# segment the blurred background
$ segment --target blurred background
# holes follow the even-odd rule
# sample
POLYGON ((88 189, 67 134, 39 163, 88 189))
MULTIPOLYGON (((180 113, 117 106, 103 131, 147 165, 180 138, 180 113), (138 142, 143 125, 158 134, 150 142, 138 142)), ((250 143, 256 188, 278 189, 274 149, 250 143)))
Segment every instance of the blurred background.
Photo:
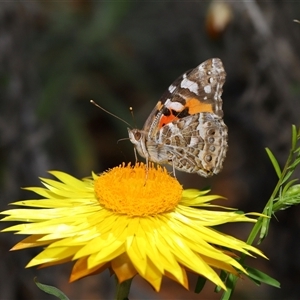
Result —
MULTIPOLYGON (((38 177, 48 176, 47 170, 62 170, 80 178, 91 175, 91 171, 100 172, 124 162, 134 161, 133 145, 128 141, 117 141, 128 137, 127 125, 91 105, 89 100, 93 99, 102 106, 140 129, 164 90, 180 75, 208 58, 217 57, 222 58, 227 74, 223 97, 225 121, 229 129, 229 149, 222 173, 210 179, 177 171, 176 176, 185 187, 201 188, 211 186, 213 193, 228 197, 226 204, 248 212, 262 210, 276 183, 276 176, 264 148, 269 146, 282 166, 288 155, 291 137, 291 124, 299 125, 300 101, 300 24, 293 21, 300 18, 300 1, 164 1, 160 2, 116 1, 78 1, 62 1, 0 2, 0 168, 1 210, 5 210, 9 202, 29 198, 31 193, 22 191, 19 187, 40 185, 38 177), (133 106, 134 120, 128 109, 133 106)), ((36 275, 40 282, 57 286, 72 299, 113 299, 114 282, 108 272, 70 284, 68 278, 72 264, 39 270, 23 268, 40 249, 7 252, 21 238, 6 232, 0 236, 1 265, 0 299, 54 299, 39 291, 32 280, 36 275)), ((295 207, 277 214, 277 220, 272 221, 269 235, 260 247, 271 260, 256 259, 248 262, 281 282, 281 290, 263 285, 259 287, 247 279, 239 281, 234 299, 300 299, 300 209, 295 207)), ((214 286, 208 283, 201 295, 193 294, 196 276, 190 275, 190 292, 167 280, 163 281, 161 293, 154 293, 152 288, 138 277, 134 279, 130 299, 219 299, 221 295, 213 293, 214 286)), ((245 239, 252 227, 244 224, 225 227, 227 233, 245 239)), ((9 224, 1 224, 2 229, 9 224)))

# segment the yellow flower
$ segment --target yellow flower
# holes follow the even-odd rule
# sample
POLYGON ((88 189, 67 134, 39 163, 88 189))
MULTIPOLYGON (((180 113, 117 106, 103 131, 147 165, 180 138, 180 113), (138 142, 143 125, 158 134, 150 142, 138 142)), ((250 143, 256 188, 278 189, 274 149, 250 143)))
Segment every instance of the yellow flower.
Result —
POLYGON ((138 274, 150 283, 158 292, 164 275, 188 288, 188 281, 186 271, 191 271, 205 277, 225 289, 226 288, 215 269, 227 271, 236 275, 240 272, 246 273, 245 269, 233 258, 237 255, 231 251, 238 251, 251 256, 250 252, 264 256, 258 249, 232 237, 219 232, 211 227, 230 222, 255 222, 257 221, 237 212, 216 210, 219 206, 212 205, 210 201, 221 197, 213 195, 207 195, 208 191, 184 190, 177 180, 169 175, 164 168, 151 166, 147 169, 143 163, 132 166, 124 164, 98 176, 93 174, 92 178, 79 180, 65 173, 56 171, 49 172, 59 180, 41 179, 45 188, 35 187, 26 189, 40 195, 44 199, 19 201, 11 204, 27 207, 25 208, 8 210, 0 213, 7 216, 1 221, 20 221, 24 223, 7 228, 2 231, 15 231, 19 234, 31 235, 14 246, 12 250, 41 246, 46 247, 28 263, 27 267, 39 265, 44 267, 76 260, 70 277, 70 281, 101 272, 108 268, 117 276, 120 283, 138 274))

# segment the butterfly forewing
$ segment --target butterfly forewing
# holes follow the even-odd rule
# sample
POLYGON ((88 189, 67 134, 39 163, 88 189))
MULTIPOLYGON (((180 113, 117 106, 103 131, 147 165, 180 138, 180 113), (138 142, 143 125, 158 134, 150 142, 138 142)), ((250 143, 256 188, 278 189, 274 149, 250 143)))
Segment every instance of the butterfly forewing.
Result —
POLYGON ((226 74, 221 60, 217 58, 213 58, 206 61, 195 68, 185 73, 172 83, 160 99, 148 118, 142 130, 129 130, 129 136, 131 141, 135 146, 140 155, 146 158, 147 162, 152 161, 161 164, 170 164, 175 168, 179 170, 191 173, 197 173, 202 176, 208 177, 221 171, 226 154, 227 148, 227 127, 223 121, 223 115, 221 94, 226 74))

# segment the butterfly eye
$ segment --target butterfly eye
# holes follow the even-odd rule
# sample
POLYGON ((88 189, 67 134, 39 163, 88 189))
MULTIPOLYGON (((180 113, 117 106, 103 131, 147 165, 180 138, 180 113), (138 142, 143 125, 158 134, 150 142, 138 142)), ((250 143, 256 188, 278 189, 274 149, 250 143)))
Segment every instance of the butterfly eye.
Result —
POLYGON ((141 139, 141 133, 138 131, 137 130, 134 134, 135 140, 138 141, 141 139))

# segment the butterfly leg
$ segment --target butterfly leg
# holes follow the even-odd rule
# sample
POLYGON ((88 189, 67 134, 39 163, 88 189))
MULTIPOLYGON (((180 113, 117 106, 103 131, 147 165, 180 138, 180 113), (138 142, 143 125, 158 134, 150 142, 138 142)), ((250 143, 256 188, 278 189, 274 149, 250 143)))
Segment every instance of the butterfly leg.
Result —
MULTIPOLYGON (((144 184, 145 186, 148 178, 149 160, 149 157, 147 156, 145 157, 146 161, 146 169, 145 182, 144 184)), ((136 165, 138 162, 138 160, 136 148, 134 148, 135 159, 136 165)))
POLYGON ((137 164, 138 160, 137 153, 135 146, 134 148, 135 161, 137 164))
POLYGON ((175 166, 174 161, 172 161, 173 173, 174 178, 177 179, 176 176, 175 170, 175 166))
POLYGON ((145 186, 148 178, 149 164, 149 157, 144 158, 146 159, 146 171, 145 180, 145 184, 144 184, 145 186))

